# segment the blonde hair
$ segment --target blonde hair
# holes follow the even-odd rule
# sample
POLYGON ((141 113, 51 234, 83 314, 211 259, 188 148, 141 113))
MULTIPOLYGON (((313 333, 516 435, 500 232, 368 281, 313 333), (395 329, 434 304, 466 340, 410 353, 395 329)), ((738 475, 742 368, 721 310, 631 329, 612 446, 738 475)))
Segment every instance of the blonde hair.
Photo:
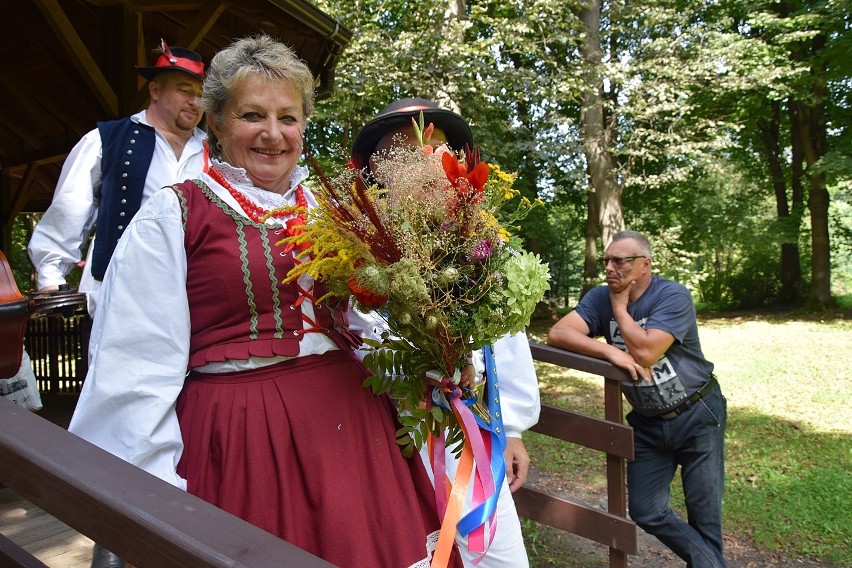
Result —
MULTIPOLYGON (((209 65, 204 79, 201 105, 205 113, 218 125, 222 122, 225 105, 236 89, 250 74, 289 82, 301 95, 305 123, 314 111, 314 78, 306 63, 297 56, 293 49, 265 34, 238 39, 214 56, 209 65)), ((216 151, 217 140, 214 133, 208 131, 211 151, 216 151)))

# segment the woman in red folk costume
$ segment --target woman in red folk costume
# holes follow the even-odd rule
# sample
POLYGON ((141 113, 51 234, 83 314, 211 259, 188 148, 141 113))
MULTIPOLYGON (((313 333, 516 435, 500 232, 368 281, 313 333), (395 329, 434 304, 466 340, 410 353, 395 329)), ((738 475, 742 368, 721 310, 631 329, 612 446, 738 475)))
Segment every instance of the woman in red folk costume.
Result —
POLYGON ((294 213, 316 204, 311 191, 302 184, 308 170, 297 166, 302 150, 302 134, 313 108, 313 76, 289 48, 266 36, 238 40, 213 58, 204 83, 203 107, 208 121, 211 157, 202 177, 163 189, 146 203, 128 227, 105 277, 102 304, 93 327, 94 357, 70 429, 82 437, 168 481, 336 565, 352 567, 428 567, 439 527, 430 482, 417 456, 406 460, 396 443, 392 404, 361 386, 367 372, 352 350, 361 342, 349 329, 345 302, 317 301, 326 291, 306 275, 289 284, 281 284, 296 261, 293 251, 274 245, 286 235, 298 232, 305 219, 294 213))

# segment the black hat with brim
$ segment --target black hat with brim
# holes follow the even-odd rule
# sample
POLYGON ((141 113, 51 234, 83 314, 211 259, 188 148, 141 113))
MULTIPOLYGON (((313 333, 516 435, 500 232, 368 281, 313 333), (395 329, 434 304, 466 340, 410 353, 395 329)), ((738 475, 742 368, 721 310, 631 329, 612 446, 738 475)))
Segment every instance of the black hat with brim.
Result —
POLYGON ((138 72, 146 79, 150 81, 159 73, 165 71, 177 71, 185 73, 200 81, 204 80, 204 64, 200 55, 193 51, 185 48, 175 46, 170 48, 166 45, 168 52, 160 55, 154 66, 137 67, 138 72))
POLYGON ((352 159, 355 166, 360 168, 366 165, 381 139, 390 132, 411 124, 411 119, 419 120, 420 113, 423 113, 424 125, 434 124, 435 128, 441 130, 446 134, 448 145, 455 151, 463 151, 466 145, 473 147, 473 134, 467 122, 459 115, 449 110, 439 108, 434 102, 420 98, 406 98, 394 102, 384 109, 361 129, 355 137, 352 147, 352 159))

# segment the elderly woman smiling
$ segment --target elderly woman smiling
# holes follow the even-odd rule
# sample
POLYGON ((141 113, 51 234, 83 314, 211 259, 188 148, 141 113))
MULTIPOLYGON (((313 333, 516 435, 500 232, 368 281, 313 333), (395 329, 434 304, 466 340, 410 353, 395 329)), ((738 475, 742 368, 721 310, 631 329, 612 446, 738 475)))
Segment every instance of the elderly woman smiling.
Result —
POLYGON ((404 459, 395 441, 396 426, 391 402, 360 387, 367 372, 352 350, 361 342, 348 327, 347 304, 331 300, 317 303, 325 289, 305 276, 288 285, 281 282, 296 262, 293 253, 273 244, 304 221, 293 214, 295 206, 312 207, 316 200, 304 184, 307 169, 298 166, 306 122, 313 109, 313 75, 289 48, 265 35, 238 40, 213 58, 204 83, 203 105, 210 133, 210 160, 202 176, 161 190, 145 204, 128 227, 105 278, 102 304, 92 330, 92 361, 70 430, 124 459, 336 565, 348 567, 426 567, 439 525, 429 480, 418 458, 404 459), (268 211, 284 207, 285 213, 268 217, 268 211))

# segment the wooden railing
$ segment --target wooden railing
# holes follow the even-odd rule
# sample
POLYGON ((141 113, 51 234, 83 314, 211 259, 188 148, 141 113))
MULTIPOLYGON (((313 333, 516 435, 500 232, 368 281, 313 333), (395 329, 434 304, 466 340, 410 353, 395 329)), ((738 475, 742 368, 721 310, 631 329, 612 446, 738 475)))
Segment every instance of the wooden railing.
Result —
POLYGON ((568 352, 535 342, 530 342, 533 359, 602 376, 604 380, 605 420, 542 404, 539 422, 530 430, 549 436, 604 452, 606 456, 608 510, 605 512, 591 506, 544 493, 529 487, 522 487, 514 495, 519 514, 530 519, 595 541, 609 547, 609 565, 613 568, 627 568, 629 554, 637 554, 637 530, 634 522, 626 518, 626 478, 625 461, 633 458, 633 432, 631 427, 622 424, 623 406, 619 382, 629 382, 629 374, 606 361, 568 352))
MULTIPOLYGON (((310 568, 330 565, 198 499, 130 465, 41 418, 0 399, 0 480, 22 497, 141 568, 148 566, 302 566, 310 568)), ((519 515, 592 540, 609 547, 609 563, 612 568, 627 568, 629 554, 637 553, 637 531, 634 523, 626 518, 625 461, 633 458, 633 429, 622 424, 623 409, 619 381, 630 381, 627 373, 605 361, 563 351, 531 341, 532 356, 539 361, 596 374, 604 378, 605 420, 545 405, 533 431, 606 453, 608 511, 525 487, 514 494, 519 515)), ((0 535, 0 560, 6 559, 14 566, 44 566, 0 535)), ((89 330, 85 323, 69 335, 80 334, 82 358, 84 362, 89 330)), ((47 340, 40 345, 70 345, 70 341, 47 340)))
POLYGON ((79 313, 68 317, 53 316, 32 318, 27 322, 26 333, 24 338, 25 346, 32 362, 32 366, 41 392, 53 393, 79 393, 88 368, 88 354, 89 336, 91 329, 91 320, 87 314, 79 313))
MULTIPOLYGON (((36 415, 0 397, 0 481, 24 498, 74 529, 113 551, 137 568, 249 567, 254 568, 328 568, 332 565, 226 512, 135 467, 36 415)), ((0 534, 0 566, 45 568, 42 563, 0 534)))

